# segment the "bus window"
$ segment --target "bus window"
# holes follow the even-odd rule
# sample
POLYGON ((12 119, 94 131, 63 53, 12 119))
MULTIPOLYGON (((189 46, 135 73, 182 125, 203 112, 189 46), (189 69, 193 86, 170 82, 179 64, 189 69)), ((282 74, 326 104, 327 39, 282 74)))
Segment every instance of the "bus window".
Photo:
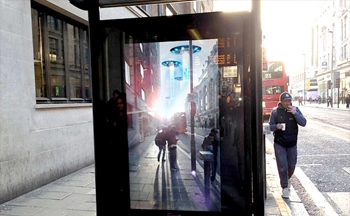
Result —
POLYGON ((174 114, 172 118, 172 122, 171 122, 176 128, 178 132, 179 133, 183 133, 187 132, 187 130, 186 117, 185 112, 178 112, 174 114))
POLYGON ((263 117, 268 118, 273 108, 276 107, 279 100, 279 96, 282 92, 287 91, 288 91, 288 86, 289 78, 286 73, 284 65, 285 64, 281 61, 275 61, 271 62, 268 62, 268 66, 267 70, 262 72, 262 87, 263 105, 264 103, 263 110, 263 117))

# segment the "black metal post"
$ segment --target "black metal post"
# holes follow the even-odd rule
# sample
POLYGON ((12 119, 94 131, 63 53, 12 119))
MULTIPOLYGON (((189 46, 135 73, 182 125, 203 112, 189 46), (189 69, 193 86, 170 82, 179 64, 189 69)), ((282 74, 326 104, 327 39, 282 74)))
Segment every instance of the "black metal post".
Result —
POLYGON ((99 7, 99 0, 94 0, 89 2, 88 14, 89 24, 90 53, 92 86, 93 107, 92 107, 94 126, 94 135, 95 169, 96 173, 95 177, 96 185, 96 206, 98 214, 102 214, 102 211, 108 210, 108 205, 103 200, 103 194, 105 183, 103 182, 104 174, 102 171, 104 162, 99 160, 99 155, 103 155, 103 149, 100 148, 100 146, 108 142, 103 130, 105 130, 104 126, 105 124, 103 120, 104 106, 103 98, 100 97, 99 90, 102 86, 100 78, 99 63, 101 42, 100 41, 100 33, 101 33, 99 25, 100 20, 99 7))
POLYGON ((334 96, 333 91, 334 93, 334 80, 333 65, 333 54, 334 56, 333 49, 333 45, 334 41, 333 36, 333 31, 330 30, 327 32, 331 33, 332 36, 331 41, 331 99, 330 103, 332 108, 333 108, 334 96))
POLYGON ((204 160, 204 186, 205 202, 208 203, 210 202, 210 187, 209 183, 210 179, 210 166, 211 162, 207 160, 204 160))
POLYGON ((265 149, 262 125, 263 127, 262 116, 262 95, 261 91, 262 87, 262 47, 261 49, 262 41, 261 16, 261 0, 252 1, 252 15, 251 19, 252 27, 252 42, 251 75, 251 93, 250 95, 252 100, 251 117, 251 126, 252 156, 253 180, 253 201, 251 201, 253 205, 251 209, 253 214, 257 216, 260 215, 265 215, 265 168, 265 149))
POLYGON ((208 151, 199 151, 199 156, 204 162, 204 193, 205 201, 207 205, 211 205, 210 192, 210 186, 209 184, 210 182, 211 166, 214 162, 214 157, 212 152, 208 151))
POLYGON ((328 82, 327 80, 326 89, 326 94, 327 92, 326 96, 327 95, 326 99, 327 107, 329 106, 329 87, 328 82))
POLYGON ((128 187, 129 185, 127 180, 129 175, 127 158, 128 146, 126 142, 126 133, 120 138, 120 142, 127 145, 121 145, 117 148, 122 152, 118 157, 117 162, 114 156, 115 149, 112 146, 107 152, 105 147, 110 141, 110 136, 108 136, 108 132, 105 115, 106 99, 104 93, 104 89, 105 85, 104 80, 107 78, 102 64, 102 53, 103 39, 102 41, 103 32, 101 27, 99 1, 97 0, 89 0, 88 3, 89 33, 91 64, 92 92, 93 99, 92 102, 94 140, 95 166, 96 196, 96 203, 97 215, 107 215, 116 209, 123 211, 127 210, 129 207, 130 196, 128 187), (110 173, 105 168, 114 163, 119 163, 118 173, 124 178, 110 178, 110 173), (107 198, 109 194, 113 194, 113 199, 107 198), (112 185, 116 185, 113 187, 109 187, 112 185))
MULTIPOLYGON (((194 133, 194 118, 196 107, 195 108, 195 104, 192 100, 191 103, 191 113, 190 117, 191 133, 191 141, 190 139, 191 145, 191 169, 192 171, 196 171, 196 149, 194 133)), ((190 92, 193 97, 193 53, 192 40, 190 40, 189 43, 189 53, 190 61, 189 59, 190 67, 190 92)))

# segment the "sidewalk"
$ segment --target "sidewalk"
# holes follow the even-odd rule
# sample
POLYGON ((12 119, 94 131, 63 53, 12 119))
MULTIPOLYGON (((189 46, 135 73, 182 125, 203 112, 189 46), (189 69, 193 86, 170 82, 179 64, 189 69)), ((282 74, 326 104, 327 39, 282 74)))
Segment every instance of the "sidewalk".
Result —
MULTIPOLYGON (((208 210, 208 208, 214 209, 220 207, 220 199, 216 199, 221 188, 210 185, 210 197, 213 202, 211 207, 206 204, 203 192, 204 178, 203 170, 197 162, 197 171, 196 175, 191 174, 189 155, 182 149, 178 147, 178 160, 179 170, 174 172, 170 170, 168 162, 160 163, 156 159, 158 148, 152 142, 153 136, 150 136, 141 144, 135 150, 131 150, 130 158, 131 182, 131 188, 133 188, 131 196, 131 204, 132 208, 158 208, 198 210, 208 210), (138 187, 141 183, 144 187, 138 187), (152 201, 149 200, 151 196, 152 201)), ((94 165, 85 168, 17 198, 1 205, 0 206, 0 216, 92 216, 96 215, 96 209, 95 176, 94 165)), ((291 214, 293 206, 281 198, 281 191, 279 187, 277 172, 275 162, 272 155, 266 154, 266 168, 267 196, 265 204, 265 215, 277 216, 298 215, 296 214, 291 214)), ((292 188, 291 194, 295 193, 292 188)))
MULTIPOLYGON (((298 107, 303 107, 303 106, 307 107, 313 107, 324 108, 338 110, 350 110, 349 108, 346 108, 346 104, 342 104, 342 103, 339 104, 339 108, 338 109, 338 104, 333 104, 333 107, 330 106, 330 104, 327 108, 327 103, 323 103, 319 104, 314 102, 310 103, 306 101, 304 105, 298 107)), ((293 102, 296 104, 297 104, 297 102, 293 102)))

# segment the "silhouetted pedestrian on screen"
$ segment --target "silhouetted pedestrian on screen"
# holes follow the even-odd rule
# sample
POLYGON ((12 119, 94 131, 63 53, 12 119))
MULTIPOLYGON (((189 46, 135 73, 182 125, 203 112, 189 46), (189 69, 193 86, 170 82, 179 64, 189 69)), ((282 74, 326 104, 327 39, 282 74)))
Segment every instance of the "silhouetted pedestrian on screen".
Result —
POLYGON ((176 171, 178 169, 177 162, 177 146, 178 136, 177 138, 178 132, 175 126, 169 126, 166 133, 166 137, 168 145, 169 157, 170 167, 172 171, 176 171))
POLYGON ((160 159, 160 158, 162 154, 162 161, 165 161, 166 147, 166 142, 167 142, 166 138, 167 133, 167 129, 166 127, 162 127, 158 132, 155 138, 155 144, 158 146, 159 150, 157 158, 157 159, 159 163, 160 159))

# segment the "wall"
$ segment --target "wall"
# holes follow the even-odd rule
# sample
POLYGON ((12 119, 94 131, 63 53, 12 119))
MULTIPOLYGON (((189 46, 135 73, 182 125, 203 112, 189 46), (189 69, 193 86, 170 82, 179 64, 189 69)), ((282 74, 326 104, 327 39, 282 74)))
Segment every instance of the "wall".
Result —
MULTIPOLYGON (((1 0, 0 5, 0 203, 7 201, 68 174, 94 163, 94 155, 92 119, 92 104, 80 105, 36 105, 35 86, 33 60, 33 50, 31 16, 31 6, 29 0, 14 1, 10 0, 1 0)), ((64 1, 56 1, 64 5, 64 1)), ((69 9, 71 5, 65 4, 69 9)))
MULTIPOLYGON (((92 104, 36 104, 33 53, 31 6, 31 0, 0 0, 0 7, 0 204, 44 185, 94 163, 94 146, 93 133, 92 104)), ((71 5, 68 0, 32 0, 88 26, 88 13, 71 5)), ((101 20, 109 19, 142 17, 146 15, 138 7, 120 7, 118 8, 108 8, 100 9, 100 16, 101 20)))

